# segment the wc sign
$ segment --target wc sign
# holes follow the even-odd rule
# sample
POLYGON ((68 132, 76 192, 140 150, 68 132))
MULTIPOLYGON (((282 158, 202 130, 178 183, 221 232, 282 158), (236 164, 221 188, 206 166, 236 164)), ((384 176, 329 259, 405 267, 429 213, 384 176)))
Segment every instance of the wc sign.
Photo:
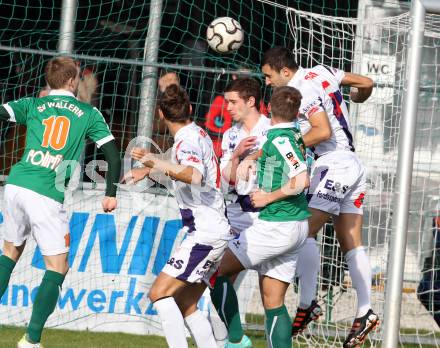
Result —
POLYGON ((362 57, 362 65, 361 74, 371 77, 376 83, 381 84, 393 85, 395 80, 396 60, 395 56, 372 54, 366 54, 364 53, 362 57))
POLYGON ((394 56, 374 54, 364 54, 362 56, 361 74, 372 78, 375 84, 372 97, 377 102, 386 104, 386 103, 393 103, 393 90, 395 81, 396 65, 396 59, 394 56))

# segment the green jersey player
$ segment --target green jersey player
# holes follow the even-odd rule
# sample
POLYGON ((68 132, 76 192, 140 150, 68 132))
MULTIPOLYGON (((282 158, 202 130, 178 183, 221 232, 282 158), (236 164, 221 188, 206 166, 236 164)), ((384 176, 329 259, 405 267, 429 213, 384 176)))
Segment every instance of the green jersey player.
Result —
POLYGON ((116 208, 116 184, 119 178, 121 163, 114 139, 101 113, 91 105, 78 101, 75 96, 80 78, 80 67, 73 59, 66 57, 57 57, 48 62, 45 70, 46 80, 51 90, 48 95, 42 98, 23 98, 0 106, 0 120, 22 124, 27 127, 26 148, 20 161, 10 171, 4 191, 4 220, 5 226, 3 254, 0 258, 0 297, 5 293, 13 268, 23 252, 28 236, 32 234, 43 255, 46 267, 46 271, 35 298, 32 314, 26 334, 18 344, 18 348, 33 347, 40 347, 41 334, 46 321, 55 308, 61 287, 68 269, 67 257, 70 243, 68 217, 63 205, 64 195, 64 187, 68 183, 84 145, 85 138, 90 138, 102 149, 109 166, 106 193, 102 203, 103 211, 110 212, 116 208))
MULTIPOLYGON (((230 311, 238 312, 238 304, 235 291, 230 282, 225 281, 225 277, 232 277, 244 269, 253 269, 259 272, 262 298, 266 316, 266 330, 271 348, 291 347, 291 320, 283 301, 287 288, 294 278, 297 255, 308 234, 308 220, 309 215, 306 199, 303 192, 309 183, 304 154, 305 149, 301 137, 294 124, 301 101, 301 94, 294 87, 283 87, 275 90, 271 99, 271 127, 267 134, 267 139, 259 155, 257 175, 259 189, 250 194, 252 205, 257 208, 261 208, 258 219, 247 229, 241 232, 239 237, 231 241, 221 263, 217 279, 211 296, 216 307, 220 311, 222 305, 230 311)), ((247 173, 254 162, 249 159, 252 155, 238 166, 237 173, 238 178, 244 179, 242 168, 247 173)), ((243 335, 241 342, 229 342, 227 347, 243 347, 250 346, 243 335)), ((235 318, 232 314, 226 318, 235 318)))
POLYGON ((252 198, 253 203, 265 206, 260 210, 259 219, 267 221, 300 221, 308 218, 310 214, 307 208, 307 203, 304 192, 294 195, 290 195, 281 200, 277 200, 268 205, 264 204, 268 197, 266 192, 273 192, 279 190, 286 182, 286 174, 290 176, 304 170, 305 154, 305 146, 300 131, 295 128, 289 123, 283 122, 272 126, 267 135, 267 140, 262 149, 262 153, 259 159, 259 171, 264 174, 258 176, 258 186, 262 191, 255 193, 252 198), (266 174, 272 173, 272 175, 263 175, 266 174), (275 170, 278 166, 280 170, 275 170))

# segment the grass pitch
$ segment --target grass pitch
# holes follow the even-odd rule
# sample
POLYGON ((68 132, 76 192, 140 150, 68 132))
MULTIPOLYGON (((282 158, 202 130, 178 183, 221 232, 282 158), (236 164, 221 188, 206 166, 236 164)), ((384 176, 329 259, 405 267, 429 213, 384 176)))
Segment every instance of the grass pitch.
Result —
MULTIPOLYGON (((42 343, 45 348, 140 348, 168 348, 164 337, 156 336, 136 335, 120 333, 105 333, 86 331, 74 331, 55 329, 44 329, 42 343)), ((25 327, 20 327, 0 326, 0 348, 15 348, 17 343, 25 332, 25 327)), ((254 348, 266 348, 267 346, 262 332, 248 331, 245 333, 251 338, 254 348)), ((300 339, 293 342, 292 347, 308 347, 307 342, 301 342, 300 339)), ((420 345, 405 345, 405 348, 410 348, 421 347, 420 345)), ((197 346, 189 339, 189 347, 194 348, 197 346)), ((370 347, 369 342, 366 342, 363 347, 370 347)), ((423 345, 422 347, 435 347, 433 346, 423 345)))
MULTIPOLYGON (((168 347, 164 338, 159 336, 154 336, 136 335, 120 333, 103 333, 87 331, 74 331, 54 329, 45 329, 43 332, 42 343, 45 348, 113 348, 166 348, 168 347)), ((18 327, 0 326, 0 348, 16 348, 17 343, 21 338, 25 331, 25 327, 18 327)), ((263 337, 251 336, 252 341, 255 348, 266 348, 266 343, 263 337)), ((189 347, 196 347, 190 339, 189 341, 189 347)))

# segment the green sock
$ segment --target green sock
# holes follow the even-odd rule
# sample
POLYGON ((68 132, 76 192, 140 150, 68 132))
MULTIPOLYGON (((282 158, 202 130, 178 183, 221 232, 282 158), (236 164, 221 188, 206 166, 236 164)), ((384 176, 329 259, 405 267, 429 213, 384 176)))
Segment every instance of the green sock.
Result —
POLYGON ((266 318, 266 334, 268 342, 270 342, 270 346, 274 348, 291 348, 292 344, 291 333, 291 328, 292 322, 286 307, 284 305, 278 308, 270 309, 265 310, 266 318))
POLYGON ((228 330, 228 335, 230 343, 235 343, 240 342, 244 334, 240 319, 237 295, 231 283, 227 277, 221 276, 216 279, 214 288, 210 292, 212 302, 217 310, 220 317, 225 324, 228 330))
POLYGON ((27 331, 28 338, 34 343, 40 343, 42 331, 47 320, 50 315, 55 309, 59 295, 60 289, 66 275, 53 271, 47 270, 40 285, 34 302, 31 319, 28 326, 27 331))
POLYGON ((4 255, 1 255, 0 258, 0 300, 7 288, 10 278, 12 272, 16 264, 16 262, 8 257, 4 255))

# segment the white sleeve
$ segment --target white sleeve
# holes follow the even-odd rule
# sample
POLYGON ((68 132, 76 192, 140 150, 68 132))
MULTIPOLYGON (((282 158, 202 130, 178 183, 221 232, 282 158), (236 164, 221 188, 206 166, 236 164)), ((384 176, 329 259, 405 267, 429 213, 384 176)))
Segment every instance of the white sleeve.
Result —
POLYGON ((343 70, 325 65, 320 65, 315 67, 324 77, 327 80, 331 81, 334 86, 335 81, 339 87, 340 83, 341 85, 342 80, 345 76, 345 72, 343 70))
POLYGON ((304 87, 300 91, 302 96, 301 103, 299 111, 308 119, 314 114, 320 112, 324 112, 325 110, 323 103, 324 99, 323 95, 318 90, 314 88, 310 85, 304 84, 304 87))
POLYGON ((175 154, 178 165, 179 164, 193 167, 198 170, 203 177, 205 177, 205 173, 203 161, 203 155, 201 147, 200 147, 195 144, 193 144, 186 140, 180 142, 176 148, 176 152, 175 154))
POLYGON ((7 104, 3 104, 2 106, 3 106, 9 115, 10 116, 8 121, 11 122, 16 122, 15 114, 13 109, 7 104))
POLYGON ((280 155, 284 160, 287 165, 289 172, 287 173, 289 178, 292 178, 305 171, 307 171, 307 166, 304 160, 300 158, 296 153, 288 137, 277 137, 271 141, 272 143, 278 151, 280 155))
POLYGON ((221 145, 222 155, 220 159, 220 170, 222 173, 224 169, 232 158, 232 153, 233 155, 234 148, 231 149, 230 144, 230 133, 228 129, 224 134, 223 136, 221 145))
POLYGON ((345 71, 335 68, 330 68, 330 69, 335 77, 339 85, 341 85, 342 80, 345 76, 345 71))

